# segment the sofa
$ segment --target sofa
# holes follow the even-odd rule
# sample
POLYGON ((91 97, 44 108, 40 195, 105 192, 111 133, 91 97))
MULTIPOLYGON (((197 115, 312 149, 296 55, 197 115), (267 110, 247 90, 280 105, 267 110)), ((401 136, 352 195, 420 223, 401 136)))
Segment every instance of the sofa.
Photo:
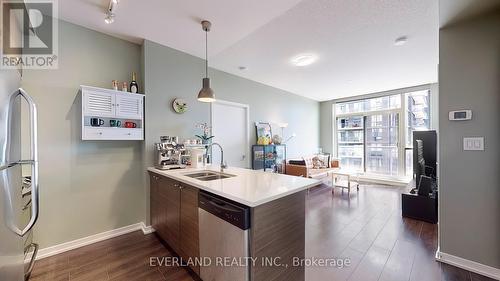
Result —
POLYGON ((289 160, 286 164, 285 171, 287 175, 299 176, 321 180, 327 178, 329 172, 331 171, 338 170, 340 164, 338 159, 332 158, 328 155, 311 155, 303 158, 299 160, 289 160))

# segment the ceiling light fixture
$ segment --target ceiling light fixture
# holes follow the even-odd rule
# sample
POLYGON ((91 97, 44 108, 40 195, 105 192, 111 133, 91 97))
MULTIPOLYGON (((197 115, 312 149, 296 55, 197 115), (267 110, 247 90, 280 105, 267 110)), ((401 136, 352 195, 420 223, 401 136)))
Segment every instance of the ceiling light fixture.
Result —
POLYGON ((114 22, 115 14, 110 12, 107 12, 105 16, 104 20, 106 24, 110 24, 114 22))
POLYGON ((198 96, 198 101, 203 102, 213 102, 217 99, 215 99, 215 95, 213 91, 210 87, 210 80, 208 77, 208 32, 210 31, 211 27, 211 22, 205 20, 201 22, 202 26, 202 28, 205 32, 206 41, 205 56, 205 78, 203 78, 202 83, 202 89, 199 91, 198 96))
POLYGON ((116 15, 115 15, 114 11, 116 8, 117 3, 118 5, 118 0, 110 0, 109 7, 108 5, 108 10, 106 11, 104 20, 106 24, 110 24, 113 23, 116 15))
POLYGON ((397 46, 401 46, 407 43, 408 39, 408 37, 406 36, 400 36, 402 37, 398 37, 394 42, 394 45, 397 46))
POLYGON ((318 56, 313 54, 301 54, 292 58, 291 61, 295 66, 306 66, 311 64, 315 62, 318 58, 318 56))

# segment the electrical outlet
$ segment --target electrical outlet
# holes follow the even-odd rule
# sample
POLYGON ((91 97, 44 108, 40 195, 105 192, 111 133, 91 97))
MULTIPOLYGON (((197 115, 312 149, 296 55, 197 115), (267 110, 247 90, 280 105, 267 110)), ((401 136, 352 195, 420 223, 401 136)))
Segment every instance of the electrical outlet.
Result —
POLYGON ((484 151, 484 137, 464 137, 463 140, 463 150, 466 151, 484 151))

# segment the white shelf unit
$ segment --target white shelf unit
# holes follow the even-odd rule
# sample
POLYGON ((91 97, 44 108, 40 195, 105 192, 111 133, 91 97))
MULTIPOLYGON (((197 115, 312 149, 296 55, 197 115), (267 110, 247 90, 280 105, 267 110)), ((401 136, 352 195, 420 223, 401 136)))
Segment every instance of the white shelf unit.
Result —
POLYGON ((82 108, 82 140, 144 140, 144 95, 125 92, 101 88, 81 85, 82 108), (99 118, 105 121, 103 126, 91 126, 90 121, 91 118, 99 118), (110 119, 121 121, 121 127, 110 127, 110 119), (125 122, 132 122, 136 124, 136 128, 125 128, 125 122))

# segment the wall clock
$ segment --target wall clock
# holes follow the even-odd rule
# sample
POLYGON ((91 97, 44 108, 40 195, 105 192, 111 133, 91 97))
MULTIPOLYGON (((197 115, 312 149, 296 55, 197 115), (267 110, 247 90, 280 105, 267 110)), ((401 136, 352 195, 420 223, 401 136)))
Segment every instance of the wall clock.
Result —
POLYGON ((173 110, 177 113, 181 114, 187 111, 187 103, 185 100, 178 98, 176 99, 174 99, 172 103, 173 110))

